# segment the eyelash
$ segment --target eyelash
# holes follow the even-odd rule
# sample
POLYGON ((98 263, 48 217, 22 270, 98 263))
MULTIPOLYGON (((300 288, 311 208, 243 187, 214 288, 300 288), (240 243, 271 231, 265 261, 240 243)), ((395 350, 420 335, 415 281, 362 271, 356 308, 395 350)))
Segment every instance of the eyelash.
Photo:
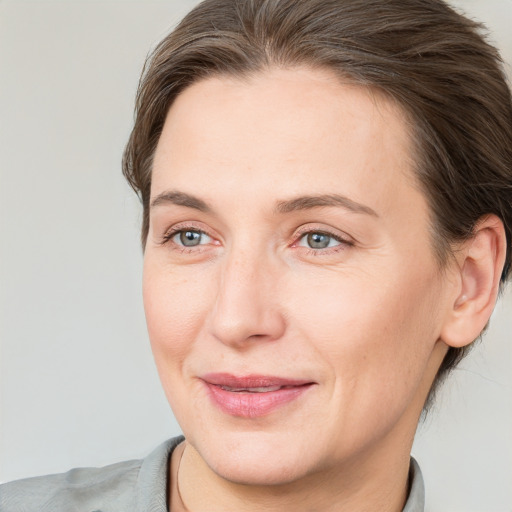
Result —
MULTIPOLYGON (((338 235, 323 229, 313 229, 304 227, 294 237, 294 241, 290 246, 293 248, 300 248, 306 251, 308 255, 318 256, 330 254, 345 250, 349 247, 353 246, 354 242, 338 235), (316 234, 326 236, 334 240, 340 244, 333 247, 317 248, 308 247, 299 245, 302 239, 310 234, 316 234)), ((185 253, 197 252, 201 250, 205 244, 199 244, 195 246, 184 246, 171 241, 177 235, 189 231, 204 235, 214 240, 214 237, 204 230, 192 225, 179 225, 174 227, 163 235, 160 245, 172 245, 173 249, 185 253)))

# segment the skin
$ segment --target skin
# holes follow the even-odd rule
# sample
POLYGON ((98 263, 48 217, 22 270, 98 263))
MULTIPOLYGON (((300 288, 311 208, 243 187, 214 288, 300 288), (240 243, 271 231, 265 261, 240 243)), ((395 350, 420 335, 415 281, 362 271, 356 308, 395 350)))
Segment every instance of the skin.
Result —
MULTIPOLYGON (((327 71, 304 69, 272 69, 243 80, 224 77, 208 78, 185 89, 171 106, 155 155, 151 195, 150 228, 145 252, 143 290, 149 334, 157 366, 166 395, 188 441, 173 457, 171 478, 175 481, 180 455, 179 493, 189 510, 274 510, 401 511, 405 502, 410 448, 423 403, 448 346, 441 340, 454 321, 452 311, 463 291, 466 300, 461 260, 441 270, 432 250, 427 202, 415 184, 412 172, 412 145, 401 109, 374 91, 342 83, 327 71), (270 375, 315 382, 297 399, 260 418, 241 418, 225 413, 213 403, 200 377, 209 372, 270 375), (296 197, 335 195, 350 199, 345 204, 297 208, 296 197), (311 232, 330 235, 328 248, 309 247, 311 232), (194 231, 201 241, 197 246, 183 247, 180 231, 194 231), (179 191, 205 203, 194 204, 179 191)), ((182 506, 172 492, 174 510, 182 506)))

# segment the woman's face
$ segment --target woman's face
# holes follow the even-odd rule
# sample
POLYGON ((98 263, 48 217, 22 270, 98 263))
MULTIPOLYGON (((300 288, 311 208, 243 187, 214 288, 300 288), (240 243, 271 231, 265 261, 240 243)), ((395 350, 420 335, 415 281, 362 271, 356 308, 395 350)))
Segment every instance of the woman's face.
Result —
POLYGON ((173 410, 190 444, 214 472, 233 481, 264 484, 289 482, 314 473, 389 455, 412 439, 420 410, 445 349, 438 341, 446 308, 452 299, 447 279, 442 277, 431 246, 427 203, 413 181, 410 132, 399 109, 374 91, 343 84, 328 72, 297 69, 268 71, 244 80, 222 77, 205 79, 187 88, 171 107, 155 154, 151 195, 150 226, 144 261, 144 298, 149 334, 161 381, 173 410))

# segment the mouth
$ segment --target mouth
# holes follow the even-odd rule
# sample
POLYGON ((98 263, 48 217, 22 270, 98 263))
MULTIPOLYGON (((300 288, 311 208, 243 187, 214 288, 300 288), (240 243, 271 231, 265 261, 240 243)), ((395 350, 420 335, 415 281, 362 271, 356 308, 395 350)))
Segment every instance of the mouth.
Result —
POLYGON ((235 388, 227 386, 220 386, 220 388, 226 391, 241 393, 241 392, 256 393, 272 392, 287 388, 292 386, 276 386, 245 388, 235 388))
POLYGON ((254 375, 244 376, 236 376, 224 373, 206 374, 202 379, 209 392, 210 399, 221 411, 232 416, 247 418, 255 418, 267 415, 284 406, 298 399, 310 389, 315 383, 311 381, 286 379, 279 377, 254 375))

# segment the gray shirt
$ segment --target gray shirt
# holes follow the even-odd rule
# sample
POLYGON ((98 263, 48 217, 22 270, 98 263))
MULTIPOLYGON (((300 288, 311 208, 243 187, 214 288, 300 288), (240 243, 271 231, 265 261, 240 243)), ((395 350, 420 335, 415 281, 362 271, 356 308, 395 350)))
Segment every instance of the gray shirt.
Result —
MULTIPOLYGON (((25 479, 12 482, 0 486, 0 512, 168 512, 167 503, 167 478, 169 457, 174 449, 185 438, 177 437, 165 442, 144 459, 121 462, 101 468, 84 468, 72 469, 66 473, 25 479)), ((410 479, 411 485, 409 497, 403 512, 424 512, 424 487, 421 472, 415 460, 411 458, 410 479)))

